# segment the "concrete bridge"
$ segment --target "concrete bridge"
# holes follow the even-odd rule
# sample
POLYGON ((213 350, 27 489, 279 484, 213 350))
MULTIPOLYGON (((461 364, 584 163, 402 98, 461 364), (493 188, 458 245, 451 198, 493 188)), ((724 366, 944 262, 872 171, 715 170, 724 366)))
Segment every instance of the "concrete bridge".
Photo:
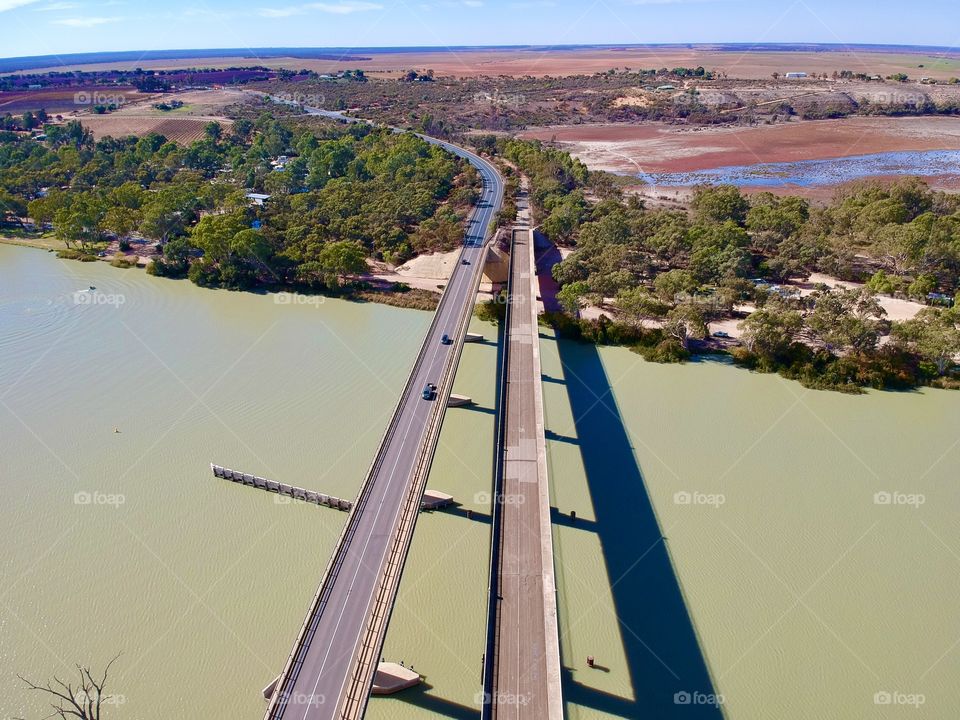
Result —
POLYGON ((321 720, 361 718, 364 714, 421 503, 438 436, 475 301, 486 252, 487 229, 502 203, 503 179, 490 163, 462 148, 431 138, 425 139, 473 163, 483 178, 482 198, 471 217, 459 261, 447 286, 374 460, 358 494, 283 671, 276 682, 265 720, 321 720), (448 335, 452 343, 441 344, 442 335, 448 335))
POLYGON ((526 195, 518 197, 519 220, 512 236, 500 389, 492 521, 490 579, 483 687, 482 720, 509 718, 513 720, 563 720, 556 594, 542 395, 534 244, 526 195))

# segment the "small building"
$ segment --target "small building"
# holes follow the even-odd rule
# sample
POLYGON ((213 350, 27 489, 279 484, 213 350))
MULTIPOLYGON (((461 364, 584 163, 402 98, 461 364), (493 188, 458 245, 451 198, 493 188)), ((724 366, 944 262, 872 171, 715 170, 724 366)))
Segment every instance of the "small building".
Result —
POLYGON ((672 91, 676 89, 674 85, 670 84, 663 84, 665 85, 661 85, 656 88, 657 91, 672 91))
POLYGON ((260 206, 264 205, 264 204, 271 196, 268 194, 255 193, 251 192, 246 194, 246 198, 252 201, 253 204, 260 206))
POLYGON ((785 74, 785 79, 804 79, 808 77, 808 74, 805 72, 789 72, 785 74))

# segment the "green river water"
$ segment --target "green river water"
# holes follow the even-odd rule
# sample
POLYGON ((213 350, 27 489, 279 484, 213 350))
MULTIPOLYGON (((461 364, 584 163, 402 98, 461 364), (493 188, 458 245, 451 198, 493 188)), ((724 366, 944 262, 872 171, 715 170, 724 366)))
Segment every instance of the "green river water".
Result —
MULTIPOLYGON (((66 262, 35 250, 0 245, 0 698, 0 718, 44 716, 43 703, 16 678, 66 675, 77 661, 100 668, 120 651, 110 686, 120 696, 105 718, 261 718, 265 706, 259 692, 281 669, 346 515, 213 479, 211 461, 336 495, 354 497, 431 318, 426 313, 332 300, 315 304, 278 304, 273 296, 212 291, 93 263, 66 262)), ((800 385, 711 363, 653 366, 625 350, 558 343, 547 332, 542 347, 565 687, 569 718, 718 716, 708 696, 719 693, 726 718, 956 718, 960 700, 954 681, 960 671, 960 492, 957 487, 960 394, 932 391, 851 397, 806 391, 800 385)), ((368 718, 476 717, 483 644, 496 346, 467 345, 454 391, 474 397, 476 407, 448 412, 429 484, 462 502, 461 510, 421 516, 383 655, 414 665, 427 681, 414 692, 370 702, 368 718)), ((472 329, 494 340, 496 329, 475 321, 472 329)))

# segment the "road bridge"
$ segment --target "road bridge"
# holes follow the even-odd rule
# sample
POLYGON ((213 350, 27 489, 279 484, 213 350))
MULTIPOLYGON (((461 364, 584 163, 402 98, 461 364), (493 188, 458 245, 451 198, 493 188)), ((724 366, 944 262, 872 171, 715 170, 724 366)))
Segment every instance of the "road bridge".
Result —
POLYGON ((503 180, 492 164, 463 148, 432 138, 423 138, 469 161, 483 177, 482 195, 470 218, 463 247, 379 448, 352 508, 283 671, 278 679, 266 715, 266 720, 319 720, 361 718, 365 711, 402 571, 406 559, 448 399, 474 305, 487 251, 488 229, 502 203, 503 180), (441 342, 445 334, 450 343, 441 342))

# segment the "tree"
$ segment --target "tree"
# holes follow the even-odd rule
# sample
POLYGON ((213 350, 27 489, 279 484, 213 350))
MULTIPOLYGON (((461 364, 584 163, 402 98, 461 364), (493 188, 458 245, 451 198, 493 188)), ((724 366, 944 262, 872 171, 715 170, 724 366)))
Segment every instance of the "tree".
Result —
POLYGON ((926 298, 927 295, 935 291, 937 286, 937 282, 934 276, 927 274, 920 274, 915 279, 908 287, 908 291, 909 295, 915 298, 926 298))
POLYGON ((773 300, 751 314, 737 326, 742 332, 741 338, 748 350, 764 358, 773 359, 787 352, 804 324, 799 312, 779 301, 773 300))
POLYGON ((925 360, 933 364, 941 377, 954 365, 954 359, 960 352, 960 329, 958 325, 960 314, 957 309, 949 310, 929 307, 921 310, 914 319, 894 324, 891 331, 891 337, 897 344, 917 354, 925 360))
POLYGON ((675 302, 680 295, 693 293, 699 285, 692 274, 685 270, 675 269, 659 275, 655 278, 653 283, 656 294, 663 302, 675 302))
POLYGON ((233 124, 232 129, 234 137, 242 142, 248 138, 254 127, 254 122, 246 118, 238 118, 233 124))
POLYGON ((328 287, 338 287, 345 276, 361 274, 367 270, 366 255, 362 247, 351 241, 334 241, 324 245, 318 254, 316 260, 302 264, 299 269, 301 279, 306 280, 319 279, 328 287))
POLYGON ((669 311, 663 329, 679 341, 683 348, 687 350, 689 338, 702 339, 706 336, 708 330, 705 316, 701 307, 695 303, 687 301, 679 304, 669 311))
POLYGON ((724 222, 729 220, 741 225, 745 223, 750 204, 737 187, 730 185, 704 186, 695 188, 691 205, 693 211, 696 218, 701 221, 724 222))
POLYGON ((885 326, 882 319, 886 314, 871 289, 866 287, 857 289, 815 291, 810 297, 815 307, 805 319, 805 324, 815 338, 824 344, 828 349, 849 350, 861 355, 876 349, 885 326))
POLYGON ((214 263, 218 263, 228 260, 239 248, 235 245, 234 240, 241 231, 247 229, 247 224, 239 213, 222 215, 209 215, 202 218, 193 229, 191 233, 193 244, 204 252, 205 257, 214 263))
POLYGON ((583 303, 584 298, 590 291, 589 285, 584 281, 578 281, 564 285, 557 293, 557 299, 565 310, 573 316, 578 316, 583 303))
POLYGON ((639 287, 622 290, 618 293, 616 299, 617 308, 627 321, 636 326, 641 325, 644 319, 654 317, 663 317, 668 311, 668 306, 663 303, 644 289, 639 287))
POLYGON ((70 205, 57 211, 54 216, 55 233, 58 239, 64 242, 68 247, 74 242, 85 248, 87 244, 100 240, 99 226, 101 218, 101 208, 89 197, 79 196, 70 205))
POLYGON ((75 718, 82 720, 100 720, 103 705, 111 703, 112 696, 106 694, 105 690, 109 671, 115 661, 119 658, 119 654, 108 663, 101 676, 95 677, 89 667, 76 665, 79 682, 75 686, 73 682, 64 681, 55 677, 42 686, 18 675, 30 690, 39 692, 48 697, 53 711, 48 717, 58 717, 64 720, 75 718))
POLYGON ((207 138, 215 142, 221 140, 223 133, 223 129, 220 123, 212 121, 205 125, 204 129, 204 133, 207 138))
POLYGON ((140 211, 120 206, 113 206, 105 214, 100 223, 100 227, 111 232, 121 239, 137 228, 141 219, 140 211))
POLYGON ((778 198, 771 193, 765 192, 752 198, 751 206, 746 219, 746 226, 754 236, 754 243, 766 251, 774 251, 781 242, 795 233, 805 224, 809 216, 809 203, 805 200, 795 197, 778 198))

